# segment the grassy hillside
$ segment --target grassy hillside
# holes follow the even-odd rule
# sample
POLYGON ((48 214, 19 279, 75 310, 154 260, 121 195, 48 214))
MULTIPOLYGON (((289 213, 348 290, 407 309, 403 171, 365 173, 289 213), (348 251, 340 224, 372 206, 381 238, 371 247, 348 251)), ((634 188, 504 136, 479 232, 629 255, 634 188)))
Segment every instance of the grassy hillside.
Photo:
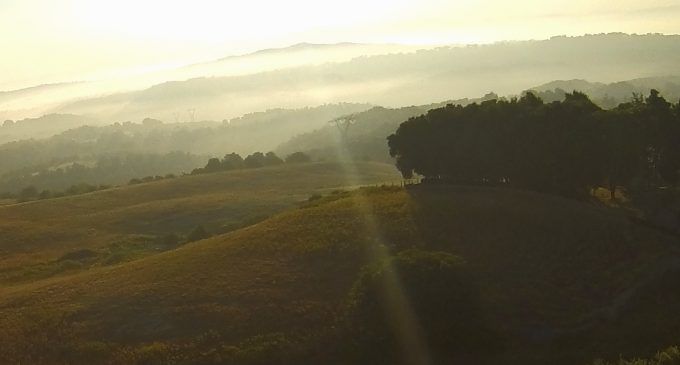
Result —
POLYGON ((399 179, 396 169, 391 165, 372 163, 359 164, 356 172, 350 175, 340 164, 313 163, 299 165, 275 167, 192 176, 112 189, 88 194, 12 205, 0 205, 0 283, 8 283, 47 276, 63 270, 65 265, 70 269, 91 265, 96 256, 109 262, 124 260, 126 256, 142 252, 164 250, 162 238, 170 234, 185 235, 200 224, 213 233, 225 232, 263 219, 270 215, 294 206, 314 194, 341 188, 349 184, 371 184, 399 179), (82 256, 88 257, 87 262, 70 262, 82 256), (64 256, 85 249, 95 252, 81 252, 73 257, 64 256))
MULTIPOLYGON (((651 354, 657 348, 678 340, 678 318, 667 314, 678 301, 677 281, 671 274, 678 257, 669 237, 634 223, 612 210, 536 193, 482 188, 417 186, 406 190, 400 188, 366 189, 357 192, 332 194, 252 226, 139 260, 27 284, 0 289, 0 341, 6 361, 41 362, 148 363, 370 363, 354 330, 359 324, 347 320, 347 309, 357 302, 358 279, 385 276, 401 314, 391 318, 396 322, 419 326, 418 297, 410 294, 410 277, 392 277, 375 265, 410 248, 433 254, 417 254, 440 267, 421 273, 434 279, 450 265, 463 265, 466 277, 479 293, 479 306, 475 309, 496 337, 492 344, 472 354, 438 352, 432 338, 413 338, 435 362, 557 364, 585 363, 595 358, 651 354), (435 257, 452 254, 459 258, 439 260, 435 257)), ((124 211, 141 218, 159 210, 152 203, 141 203, 124 211)), ((446 295, 451 286, 421 287, 425 294, 446 295)), ((97 217, 116 227, 114 209, 97 217)), ((430 309, 435 315, 447 315, 453 303, 430 309)), ((167 190, 148 188, 157 201, 168 196, 167 190)), ((105 207, 118 204, 102 195, 99 205, 105 207)), ((183 194, 198 188, 186 180, 183 194)), ((397 346, 390 353, 403 361, 397 346)), ((260 186, 260 199, 268 190, 260 186)))

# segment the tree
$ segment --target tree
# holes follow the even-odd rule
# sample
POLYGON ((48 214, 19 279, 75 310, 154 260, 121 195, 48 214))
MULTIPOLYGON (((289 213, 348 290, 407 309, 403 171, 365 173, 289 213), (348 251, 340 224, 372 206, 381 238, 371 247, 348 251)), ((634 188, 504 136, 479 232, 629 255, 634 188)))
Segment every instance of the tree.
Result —
POLYGON ((244 161, 244 166, 247 168, 256 168, 263 167, 265 164, 265 157, 263 153, 259 152, 256 152, 246 157, 244 161))
POLYGON ((396 166, 405 178, 415 173, 425 176, 425 182, 435 181, 462 184, 498 184, 585 199, 596 185, 604 184, 608 186, 613 198, 619 186, 633 186, 635 181, 646 180, 649 186, 665 181, 674 184, 680 179, 680 119, 676 110, 653 89, 646 100, 637 95, 632 102, 622 104, 612 110, 603 110, 581 92, 564 93, 564 100, 545 103, 531 92, 510 100, 490 100, 465 106, 453 105, 430 110, 427 114, 404 121, 388 139, 391 156, 396 159, 396 166))
POLYGON ((311 162, 311 158, 306 154, 303 152, 295 152, 291 154, 290 154, 285 158, 285 162, 290 164, 311 162))
POLYGON ((209 158, 208 162, 204 168, 203 167, 204 172, 208 173, 219 172, 217 171, 222 171, 222 165, 219 159, 217 158, 209 158))
POLYGON ((244 162, 243 158, 238 154, 234 152, 231 153, 226 155, 225 155, 221 162, 222 164, 223 169, 227 170, 238 169, 243 168, 244 162))
POLYGON ((272 166, 279 165, 284 163, 285 162, 274 153, 275 152, 270 151, 269 153, 268 151, 264 157, 264 162, 263 160, 264 165, 268 166, 272 166))

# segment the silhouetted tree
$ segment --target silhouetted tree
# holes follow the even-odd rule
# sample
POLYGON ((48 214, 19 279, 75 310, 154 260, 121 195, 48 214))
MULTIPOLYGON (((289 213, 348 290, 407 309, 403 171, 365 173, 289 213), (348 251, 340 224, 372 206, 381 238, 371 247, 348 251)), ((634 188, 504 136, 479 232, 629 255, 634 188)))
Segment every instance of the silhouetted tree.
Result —
POLYGON ((264 158, 264 164, 267 166, 271 166, 283 164, 284 162, 282 159, 278 157, 275 153, 270 151, 271 152, 267 152, 264 158))
POLYGON ((263 167, 265 164, 265 157, 263 153, 259 152, 256 152, 246 157, 244 161, 244 166, 247 168, 256 168, 263 167))
POLYGON ((592 102, 585 94, 578 92, 564 93, 564 100, 545 103, 532 92, 525 92, 520 99, 502 100, 490 100, 465 106, 448 105, 402 123, 394 134, 388 137, 390 152, 403 176, 409 177, 416 173, 426 177, 425 181, 437 181, 467 184, 499 184, 574 197, 584 197, 597 185, 607 185, 613 199, 618 188, 637 189, 636 181, 641 181, 646 188, 678 183, 680 167, 680 119, 677 106, 670 105, 656 90, 651 90, 649 97, 634 95, 633 100, 610 110, 603 110, 592 102))
POLYGON ((203 169, 205 173, 209 173, 221 171, 223 169, 220 160, 217 158, 211 158, 203 169))
POLYGON ((295 152, 291 154, 290 154, 285 158, 285 162, 288 163, 292 164, 297 163, 306 163, 311 161, 311 158, 306 154, 302 152, 295 152))
POLYGON ((242 168, 244 164, 244 160, 243 159, 240 155, 233 152, 232 153, 225 155, 222 161, 222 165, 223 169, 227 170, 238 169, 242 168))

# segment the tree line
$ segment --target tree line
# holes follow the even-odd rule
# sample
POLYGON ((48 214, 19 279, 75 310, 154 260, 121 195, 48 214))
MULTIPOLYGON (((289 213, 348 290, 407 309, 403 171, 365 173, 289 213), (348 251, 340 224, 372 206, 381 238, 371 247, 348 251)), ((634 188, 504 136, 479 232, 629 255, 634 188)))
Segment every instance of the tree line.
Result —
POLYGON ((123 184, 133 177, 153 175, 179 174, 184 171, 189 171, 204 162, 206 157, 182 152, 172 152, 165 154, 128 153, 114 153, 89 157, 77 162, 49 163, 39 166, 30 166, 10 172, 0 174, 0 191, 13 194, 20 193, 23 189, 33 186, 42 190, 65 191, 76 185, 84 183, 95 185, 116 185, 123 184))
POLYGON ((297 152, 287 155, 285 160, 279 157, 272 151, 266 153, 258 152, 248 155, 245 159, 235 152, 225 155, 222 159, 216 158, 210 158, 204 167, 192 170, 191 175, 210 173, 239 169, 258 168, 268 166, 273 166, 280 165, 285 163, 290 164, 311 162, 311 158, 303 152, 297 152))
POLYGON ((586 197, 594 187, 603 186, 609 189, 613 199, 618 188, 630 191, 676 186, 679 180, 680 160, 680 103, 673 104, 665 100, 657 90, 652 89, 647 97, 635 94, 630 102, 623 103, 610 110, 603 110, 581 92, 566 93, 564 100, 547 103, 529 91, 520 98, 492 100, 466 106, 449 105, 431 110, 422 116, 411 118, 400 125, 396 132, 388 137, 389 154, 395 158, 397 167, 406 178, 416 174, 424 176, 426 181, 447 182, 465 184, 494 184, 558 194, 573 197, 586 197))

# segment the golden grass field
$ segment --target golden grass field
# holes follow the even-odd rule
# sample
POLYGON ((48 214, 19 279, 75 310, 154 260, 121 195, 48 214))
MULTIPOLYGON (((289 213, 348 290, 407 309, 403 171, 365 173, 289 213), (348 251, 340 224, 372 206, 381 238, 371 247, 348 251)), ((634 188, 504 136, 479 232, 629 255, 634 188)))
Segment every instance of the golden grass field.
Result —
POLYGON ((99 251, 109 251, 112 245, 129 246, 138 241, 150 241, 156 236, 172 233, 185 235, 200 223, 214 233, 229 230, 252 221, 259 221, 273 214, 295 206, 299 202, 307 200, 311 195, 346 188, 348 184, 373 184, 400 179, 398 173, 392 165, 366 162, 357 164, 356 176, 348 176, 342 165, 335 163, 316 163, 236 171, 183 177, 123 187, 81 195, 9 205, 0 205, 0 285, 46 276, 61 269, 52 267, 59 258, 68 253, 84 249, 99 251), (33 268, 37 273, 28 272, 33 268))
MULTIPOLYGON (((537 193, 492 188, 415 186, 408 188, 375 188, 329 195, 251 226, 136 260, 0 288, 0 341, 7 362, 78 363, 86 359, 94 363, 169 363, 187 355, 198 363, 265 363, 284 359, 293 351, 304 351, 306 359, 324 361, 322 348, 331 353, 332 339, 327 337, 343 310, 348 295, 362 268, 386 255, 410 248, 450 252, 463 258, 479 287, 485 318, 506 339, 505 349, 489 363, 564 364, 585 363, 596 355, 607 357, 651 351, 677 340, 678 319, 665 315, 674 309, 666 304, 680 304, 680 295, 670 289, 678 286, 661 268, 676 254, 673 238, 634 223, 615 210, 537 193), (657 307, 645 298, 664 304, 657 307)), ((35 213, 48 222, 40 233, 55 229, 62 223, 51 215, 67 206, 78 220, 67 224, 97 231, 94 237, 109 237, 117 232, 140 229, 122 219, 147 220, 173 212, 218 209, 221 205, 247 198, 242 190, 257 188, 259 204, 270 204, 279 210, 305 198, 311 190, 336 187, 316 176, 309 189, 292 187, 323 167, 310 166, 298 171, 273 170, 266 173, 283 179, 292 191, 272 203, 264 202, 278 190, 264 181, 254 186, 247 181, 250 172, 181 179, 52 202, 19 206, 25 217, 35 213), (205 178, 216 186, 208 190, 205 178), (196 199, 180 198, 193 193, 196 199)), ((366 165, 375 180, 391 175, 366 165)), ((87 241, 81 237, 78 244, 60 243, 61 248, 81 246, 87 241)), ((330 176, 334 168, 324 165, 330 176)))

